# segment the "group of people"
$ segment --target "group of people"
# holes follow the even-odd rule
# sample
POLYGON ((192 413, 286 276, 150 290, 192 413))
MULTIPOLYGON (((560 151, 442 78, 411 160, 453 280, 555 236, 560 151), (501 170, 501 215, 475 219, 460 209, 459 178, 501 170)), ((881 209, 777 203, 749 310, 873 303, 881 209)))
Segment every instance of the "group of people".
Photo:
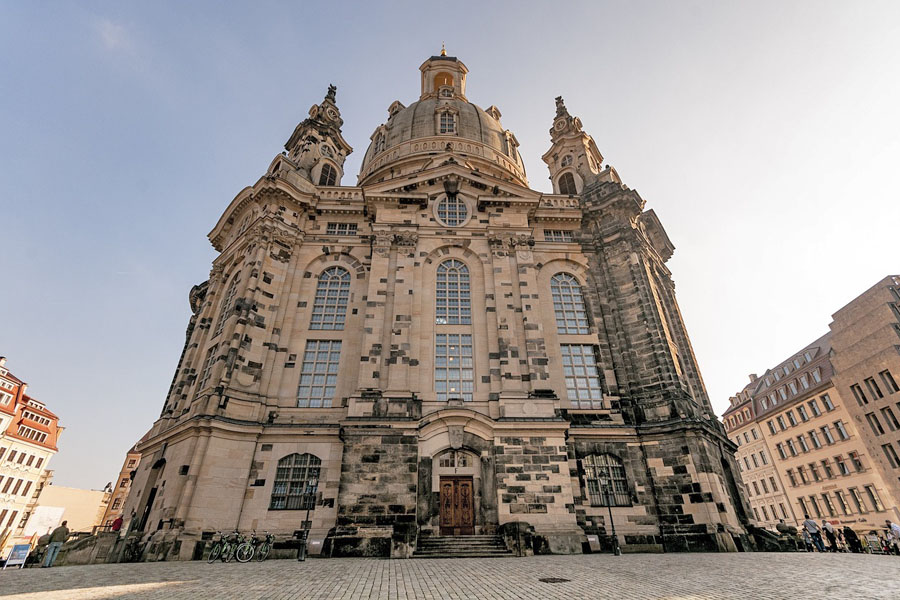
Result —
MULTIPOLYGON (((801 528, 800 535, 808 552, 843 552, 847 551, 858 553, 863 552, 863 546, 856 532, 847 525, 839 530, 826 520, 822 520, 821 526, 807 514, 805 518, 801 528), (828 547, 824 544, 823 533, 828 542, 828 547)), ((890 554, 900 554, 900 525, 887 520, 885 522, 887 535, 878 537, 882 552, 890 554)))

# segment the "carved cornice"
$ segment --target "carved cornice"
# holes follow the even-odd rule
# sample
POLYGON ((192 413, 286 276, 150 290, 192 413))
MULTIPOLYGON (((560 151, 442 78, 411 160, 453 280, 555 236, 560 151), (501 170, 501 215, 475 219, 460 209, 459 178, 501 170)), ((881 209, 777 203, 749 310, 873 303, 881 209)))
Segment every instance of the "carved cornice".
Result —
POLYGON ((525 234, 503 233, 492 233, 487 236, 490 247, 502 247, 514 248, 518 247, 533 247, 535 243, 533 236, 525 234))

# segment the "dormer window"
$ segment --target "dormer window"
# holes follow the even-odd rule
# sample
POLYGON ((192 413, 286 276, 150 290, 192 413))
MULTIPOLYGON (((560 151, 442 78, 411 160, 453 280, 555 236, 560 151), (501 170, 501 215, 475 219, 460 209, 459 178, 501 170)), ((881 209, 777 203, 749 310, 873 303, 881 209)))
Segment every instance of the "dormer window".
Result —
POLYGON ((440 96, 446 98, 452 98, 453 96, 453 89, 449 87, 444 87, 440 89, 440 96))
POLYGON ((449 134, 456 133, 456 119, 454 114, 448 111, 440 112, 439 121, 439 132, 442 134, 449 134))
POLYGON ((560 163, 562 167, 570 166, 573 162, 573 158, 571 155, 567 155, 562 158, 561 163, 560 163))

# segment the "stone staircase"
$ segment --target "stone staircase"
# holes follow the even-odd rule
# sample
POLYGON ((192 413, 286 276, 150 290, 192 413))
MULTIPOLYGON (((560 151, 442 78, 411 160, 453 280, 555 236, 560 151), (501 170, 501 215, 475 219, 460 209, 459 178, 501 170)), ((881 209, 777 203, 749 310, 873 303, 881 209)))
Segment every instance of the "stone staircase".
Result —
POLYGON ((471 535, 467 536, 434 536, 418 537, 417 548, 413 554, 413 558, 473 558, 508 557, 513 556, 499 537, 492 535, 471 535))

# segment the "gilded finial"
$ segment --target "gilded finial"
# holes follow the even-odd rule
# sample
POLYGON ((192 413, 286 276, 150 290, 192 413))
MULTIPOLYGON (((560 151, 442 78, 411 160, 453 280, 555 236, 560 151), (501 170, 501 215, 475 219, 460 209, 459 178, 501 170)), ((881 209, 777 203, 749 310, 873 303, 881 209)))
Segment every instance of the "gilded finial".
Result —
POLYGON ((442 43, 441 56, 445 56, 447 55, 445 47, 443 40, 442 43))

